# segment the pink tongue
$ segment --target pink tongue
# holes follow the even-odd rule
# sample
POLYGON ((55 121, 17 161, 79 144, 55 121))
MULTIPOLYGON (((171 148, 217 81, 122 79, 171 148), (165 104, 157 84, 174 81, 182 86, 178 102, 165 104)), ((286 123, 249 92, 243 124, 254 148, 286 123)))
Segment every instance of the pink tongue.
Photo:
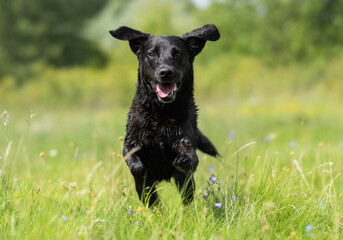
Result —
POLYGON ((177 87, 176 83, 172 83, 170 84, 156 84, 156 91, 161 98, 164 98, 168 96, 174 89, 174 92, 177 88, 177 87))

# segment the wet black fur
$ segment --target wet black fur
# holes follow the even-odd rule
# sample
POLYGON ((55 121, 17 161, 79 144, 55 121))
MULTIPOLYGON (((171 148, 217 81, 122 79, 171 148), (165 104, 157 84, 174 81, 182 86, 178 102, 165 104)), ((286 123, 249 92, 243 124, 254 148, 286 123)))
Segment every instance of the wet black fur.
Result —
POLYGON ((197 126, 197 108, 194 101, 193 90, 193 65, 194 57, 201 52, 207 40, 216 41, 219 37, 219 33, 215 25, 206 25, 185 34, 181 37, 171 36, 154 36, 126 27, 122 27, 110 32, 113 37, 122 40, 128 40, 132 51, 136 54, 139 62, 138 82, 136 92, 128 116, 123 154, 135 180, 136 189, 140 198, 151 206, 158 199, 155 190, 155 185, 160 181, 174 178, 177 185, 182 194, 184 203, 188 203, 193 200, 195 187, 193 175, 198 165, 197 149, 213 156, 218 156, 217 150, 205 135, 201 133, 197 126), (163 102, 156 93, 156 84, 176 84, 177 88, 174 99, 168 103, 163 102), (164 70, 169 70, 169 76, 165 76, 164 70))

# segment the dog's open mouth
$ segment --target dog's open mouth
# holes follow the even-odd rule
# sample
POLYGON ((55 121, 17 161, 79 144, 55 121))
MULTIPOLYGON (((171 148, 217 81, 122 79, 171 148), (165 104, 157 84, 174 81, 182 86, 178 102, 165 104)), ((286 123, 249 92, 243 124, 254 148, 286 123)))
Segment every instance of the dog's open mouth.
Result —
POLYGON ((153 83, 153 87, 154 86, 159 100, 164 103, 169 103, 175 100, 177 88, 177 83, 153 83))

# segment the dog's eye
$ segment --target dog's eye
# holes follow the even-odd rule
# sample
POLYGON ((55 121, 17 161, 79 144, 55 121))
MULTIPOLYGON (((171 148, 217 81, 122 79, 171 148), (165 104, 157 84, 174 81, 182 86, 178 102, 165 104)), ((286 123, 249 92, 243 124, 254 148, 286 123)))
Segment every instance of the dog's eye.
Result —
POLYGON ((175 59, 179 61, 182 59, 183 55, 181 52, 176 52, 173 54, 174 58, 175 59))
POLYGON ((155 57, 157 55, 153 52, 149 52, 148 55, 150 57, 155 57))

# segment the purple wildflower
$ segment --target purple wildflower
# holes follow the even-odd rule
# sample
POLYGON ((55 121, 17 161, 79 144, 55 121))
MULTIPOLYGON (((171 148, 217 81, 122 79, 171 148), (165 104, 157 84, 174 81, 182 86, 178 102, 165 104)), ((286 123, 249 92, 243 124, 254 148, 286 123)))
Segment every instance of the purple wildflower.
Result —
POLYGON ((210 177, 211 182, 214 183, 215 183, 216 177, 214 175, 210 177))
POLYGON ((63 215, 62 217, 65 222, 68 218, 67 217, 63 215))
POLYGON ((207 199, 208 197, 208 195, 204 194, 203 197, 203 199, 207 199))
POLYGON ((222 203, 216 203, 215 206, 219 208, 222 208, 222 203))
POLYGON ((135 222, 134 221, 134 225, 138 226, 139 225, 139 221, 135 222))
POLYGON ((216 182, 216 184, 221 184, 221 182, 216 182))
POLYGON ((307 225, 305 228, 306 233, 307 232, 311 231, 312 227, 312 224, 307 225))
POLYGON ((138 212, 136 210, 133 212, 132 213, 129 209, 128 212, 130 215, 136 214, 134 213, 138 212))
POLYGON ((296 146, 296 142, 295 141, 291 141, 290 143, 290 147, 293 148, 296 146))
POLYGON ((235 203, 236 198, 234 194, 231 199, 233 203, 234 201, 235 203))
POLYGON ((232 139, 235 137, 235 132, 234 131, 230 131, 228 134, 228 136, 231 140, 232 139))

